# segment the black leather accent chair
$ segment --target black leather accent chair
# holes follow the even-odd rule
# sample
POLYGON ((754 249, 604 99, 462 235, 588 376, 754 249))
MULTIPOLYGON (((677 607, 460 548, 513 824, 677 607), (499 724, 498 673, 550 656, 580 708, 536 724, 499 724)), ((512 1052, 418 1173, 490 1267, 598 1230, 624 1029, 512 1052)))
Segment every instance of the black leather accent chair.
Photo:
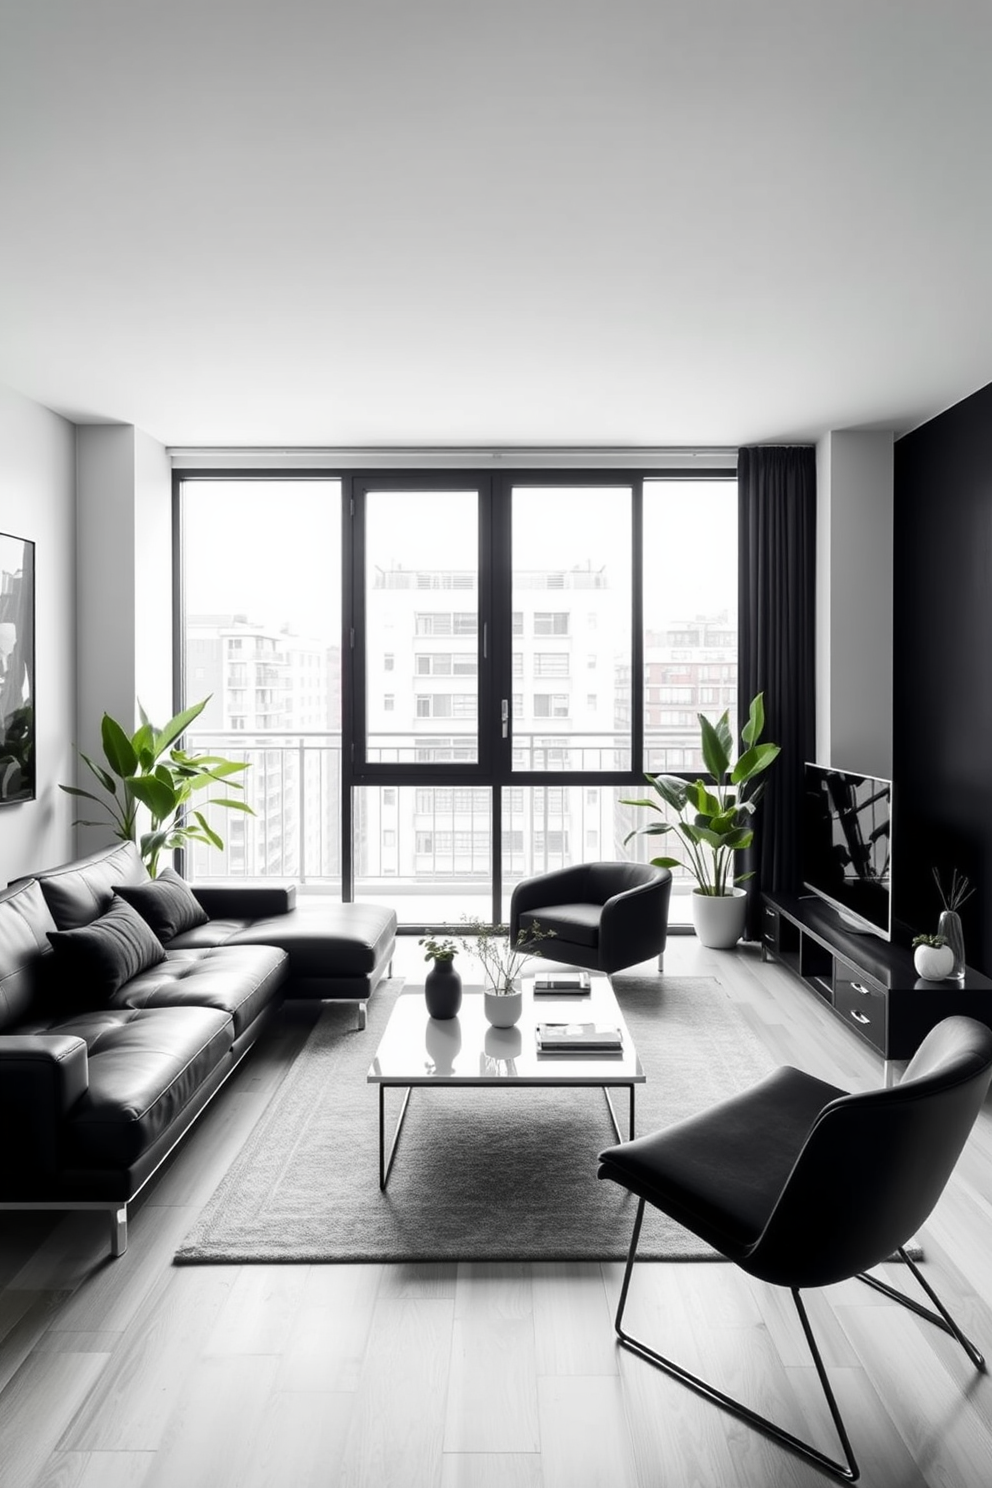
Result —
POLYGON ((548 959, 608 974, 657 956, 659 971, 663 969, 672 878, 669 870, 632 862, 598 862, 581 864, 536 876, 518 883, 512 892, 509 929, 511 944, 536 921, 542 930, 554 932, 555 939, 538 944, 548 959))
POLYGON ((615 1323, 620 1344, 806 1459, 843 1480, 855 1481, 859 1471, 800 1296, 800 1288, 829 1285, 855 1276, 952 1334, 982 1373, 985 1359, 958 1327, 903 1247, 932 1211, 951 1174, 984 1101, 992 1076, 992 1030, 971 1019, 951 1016, 928 1034, 897 1087, 853 1095, 790 1067, 781 1068, 748 1091, 665 1130, 608 1149, 600 1155, 599 1177, 619 1182, 639 1200, 615 1323), (746 1272, 772 1284, 790 1288, 846 1459, 839 1463, 682 1368, 624 1330, 623 1317, 646 1202, 668 1214, 746 1272), (933 1311, 864 1272, 898 1252, 937 1311, 933 1311))

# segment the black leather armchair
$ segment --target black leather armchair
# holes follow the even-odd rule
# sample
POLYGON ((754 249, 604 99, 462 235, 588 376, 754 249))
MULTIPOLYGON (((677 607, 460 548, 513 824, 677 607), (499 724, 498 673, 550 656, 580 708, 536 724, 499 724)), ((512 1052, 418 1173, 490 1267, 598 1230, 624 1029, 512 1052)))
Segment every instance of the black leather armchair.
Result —
POLYGON ((511 899, 509 932, 511 945, 535 920, 544 931, 554 931, 555 939, 541 946, 548 959, 608 974, 657 956, 660 971, 663 966, 672 878, 669 870, 632 862, 596 862, 577 865, 524 880, 514 888, 511 899))
POLYGON ((971 1019, 951 1016, 930 1031, 897 1087, 853 1095, 791 1067, 781 1068, 749 1090, 673 1127, 603 1151, 598 1177, 615 1181, 640 1199, 614 1326, 620 1344, 817 1466, 848 1482, 858 1478, 858 1468, 799 1291, 856 1277, 953 1335, 979 1370, 985 1372, 984 1357, 958 1327, 903 1247, 932 1211, 954 1167, 984 1101, 992 1076, 992 1030, 971 1019), (790 1288, 845 1457, 839 1463, 691 1373, 623 1330, 623 1317, 646 1202, 672 1217, 745 1271, 765 1281, 790 1288), (897 1251, 937 1311, 864 1273, 897 1251))

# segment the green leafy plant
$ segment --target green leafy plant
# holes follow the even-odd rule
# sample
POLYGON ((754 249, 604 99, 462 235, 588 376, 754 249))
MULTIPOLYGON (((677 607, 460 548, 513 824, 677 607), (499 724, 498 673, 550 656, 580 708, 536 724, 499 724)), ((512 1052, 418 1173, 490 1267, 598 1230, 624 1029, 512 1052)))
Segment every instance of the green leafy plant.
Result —
MULTIPOLYGON (((67 794, 93 801, 108 814, 118 839, 135 841, 151 876, 156 877, 160 855, 194 840, 223 849, 223 840, 191 802, 203 790, 243 790, 242 784, 232 778, 248 769, 247 763, 230 761, 222 756, 190 753, 175 744, 209 702, 209 696, 171 718, 161 729, 152 725, 139 702, 140 726, 131 737, 109 714, 103 714, 101 737, 106 769, 80 750, 80 756, 106 794, 102 797, 80 787, 59 785, 67 794), (138 814, 143 806, 151 817, 151 829, 138 837, 138 814)), ((252 809, 240 796, 212 795, 203 803, 255 815, 252 809)), ((99 826, 104 822, 78 819, 72 825, 99 826)))
POLYGON ((939 948, 948 944, 947 940, 943 935, 937 934, 919 934, 912 941, 912 949, 922 945, 934 948, 939 948))
POLYGON ((482 964, 487 990, 497 995, 511 995, 514 991, 514 981, 527 957, 542 954, 539 943, 554 936, 556 931, 542 929, 536 921, 519 931, 512 946, 509 937, 509 927, 504 924, 489 924, 476 919, 465 919, 466 935, 461 938, 461 947, 466 954, 475 955, 482 964))
POLYGON ((449 938, 435 939, 429 931, 426 936, 419 940, 418 944, 425 948, 425 961, 451 961, 459 948, 457 942, 449 938))
POLYGON ((668 856, 651 859, 654 867, 683 867, 694 877, 702 895, 726 896, 734 885, 744 882, 751 874, 733 875, 734 854, 753 843, 753 815, 764 789, 764 781, 754 782, 779 756, 781 746, 758 742, 764 729, 763 692, 751 701, 748 721, 740 733, 744 749, 732 766, 733 740, 726 711, 715 725, 699 713, 702 756, 713 783, 662 774, 645 776, 660 799, 625 799, 620 803, 664 814, 666 807, 676 813, 678 821, 663 820, 629 832, 624 843, 636 835, 665 836, 674 830, 683 838, 685 860, 668 856))

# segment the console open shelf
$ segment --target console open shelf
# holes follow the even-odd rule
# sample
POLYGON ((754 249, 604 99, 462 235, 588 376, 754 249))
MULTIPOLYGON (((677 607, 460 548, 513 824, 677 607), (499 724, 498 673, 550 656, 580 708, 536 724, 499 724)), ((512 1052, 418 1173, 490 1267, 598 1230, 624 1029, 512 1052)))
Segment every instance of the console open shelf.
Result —
POLYGON ((774 893, 762 895, 762 956, 786 967, 886 1061, 886 1079, 891 1078, 890 1062, 910 1059, 929 1030, 949 1015, 964 1014, 992 1026, 992 980, 968 967, 963 978, 933 982, 917 977, 910 946, 884 941, 870 934, 858 934, 845 927, 836 912, 817 898, 774 893))

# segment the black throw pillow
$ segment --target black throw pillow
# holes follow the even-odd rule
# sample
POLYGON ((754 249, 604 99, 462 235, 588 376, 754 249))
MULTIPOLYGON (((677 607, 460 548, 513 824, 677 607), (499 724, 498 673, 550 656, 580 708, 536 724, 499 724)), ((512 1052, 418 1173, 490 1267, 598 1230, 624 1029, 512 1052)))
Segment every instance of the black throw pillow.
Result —
POLYGON ((115 897, 106 913, 88 925, 69 931, 54 931, 47 934, 54 952, 65 1001, 77 1005, 83 998, 87 1007, 104 1005, 129 980, 165 959, 163 947, 139 914, 120 898, 115 897))
POLYGON ((166 943, 179 934, 208 922, 209 917, 200 905, 185 880, 171 868, 166 868, 156 878, 142 884, 116 886, 113 892, 134 908, 160 940, 166 943))

